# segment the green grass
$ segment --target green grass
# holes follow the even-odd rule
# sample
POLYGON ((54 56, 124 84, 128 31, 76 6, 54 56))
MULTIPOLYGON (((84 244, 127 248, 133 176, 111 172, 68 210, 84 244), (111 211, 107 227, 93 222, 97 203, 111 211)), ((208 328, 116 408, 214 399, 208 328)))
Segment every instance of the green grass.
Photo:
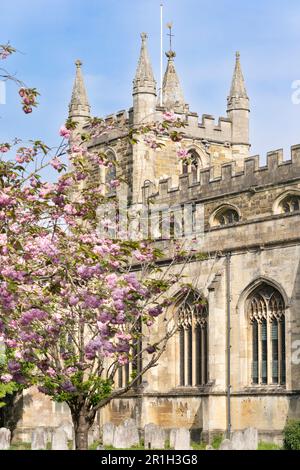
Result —
MULTIPOLYGON (((258 446, 258 450, 283 450, 280 446, 272 442, 268 442, 260 441, 258 446)), ((31 444, 27 442, 17 442, 11 445, 9 450, 31 450, 31 444)), ((224 437, 220 434, 215 436, 212 443, 212 447, 215 449, 218 449, 224 437)), ((132 447, 127 449, 116 449, 112 446, 105 446, 105 450, 145 450, 142 442, 141 445, 132 447)), ((193 450, 205 450, 207 444, 203 442, 198 443, 192 442, 191 446, 193 450)), ((96 450, 99 445, 102 445, 98 440, 89 446, 89 450, 96 450)), ((165 449, 170 449, 169 442, 166 440, 165 449)), ((51 444, 49 441, 47 444, 47 450, 51 450, 51 444)), ((72 447, 69 442, 69 448, 71 451, 72 447)))
POLYGON ((10 446, 9 450, 31 450, 31 443, 25 442, 16 442, 10 446))
POLYGON ((205 450, 207 444, 203 442, 198 443, 194 442, 192 442, 191 445, 192 449, 195 450, 205 450))
POLYGON ((258 450, 281 450, 281 447, 275 443, 269 442, 260 441, 258 446, 258 450))
POLYGON ((112 446, 104 446, 104 449, 107 450, 145 450, 143 446, 134 446, 130 448, 118 449, 117 449, 112 446))
POLYGON ((223 440, 223 434, 219 433, 221 434, 216 434, 213 439, 211 446, 212 444, 212 446, 215 450, 219 449, 220 446, 223 440))

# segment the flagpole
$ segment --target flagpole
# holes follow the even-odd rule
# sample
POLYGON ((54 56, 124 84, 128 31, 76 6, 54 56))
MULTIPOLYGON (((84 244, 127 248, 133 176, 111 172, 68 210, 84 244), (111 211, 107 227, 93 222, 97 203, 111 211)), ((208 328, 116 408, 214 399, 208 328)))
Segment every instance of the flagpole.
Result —
POLYGON ((160 49, 160 105, 162 108, 163 104, 163 5, 161 2, 160 7, 160 14, 161 28, 160 49))

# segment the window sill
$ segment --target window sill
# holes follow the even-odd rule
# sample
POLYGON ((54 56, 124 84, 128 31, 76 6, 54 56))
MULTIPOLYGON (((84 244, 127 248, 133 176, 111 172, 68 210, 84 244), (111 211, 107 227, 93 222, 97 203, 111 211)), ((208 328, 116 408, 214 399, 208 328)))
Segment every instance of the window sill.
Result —
POLYGON ((189 393, 202 392, 206 392, 211 389, 211 388, 213 384, 211 383, 207 383, 209 384, 193 386, 187 385, 189 386, 178 386, 171 391, 173 391, 189 393))
POLYGON ((255 392, 267 392, 265 393, 279 392, 286 391, 286 385, 284 384, 265 384, 267 385, 261 384, 253 384, 251 385, 243 388, 244 391, 255 392))

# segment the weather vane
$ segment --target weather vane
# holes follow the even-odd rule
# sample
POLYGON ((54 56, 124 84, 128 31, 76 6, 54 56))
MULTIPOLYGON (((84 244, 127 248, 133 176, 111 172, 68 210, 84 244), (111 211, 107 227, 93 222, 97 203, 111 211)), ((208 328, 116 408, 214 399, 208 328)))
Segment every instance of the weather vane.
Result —
POLYGON ((173 24, 172 22, 168 22, 170 23, 166 23, 168 24, 166 25, 169 30, 168 37, 169 35, 170 45, 170 51, 172 51, 172 37, 174 37, 174 34, 172 34, 172 30, 173 24))

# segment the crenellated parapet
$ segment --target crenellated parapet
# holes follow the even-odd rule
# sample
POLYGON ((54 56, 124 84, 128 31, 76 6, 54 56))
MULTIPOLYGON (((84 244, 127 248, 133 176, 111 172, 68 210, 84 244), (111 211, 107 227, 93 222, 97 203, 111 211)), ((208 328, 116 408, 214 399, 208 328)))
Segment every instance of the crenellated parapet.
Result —
POLYGON ((215 178, 213 167, 201 170, 196 182, 193 174, 184 174, 179 177, 179 186, 175 188, 172 185, 172 179, 170 178, 160 180, 158 186, 155 190, 146 184, 143 188, 144 196, 144 200, 150 197, 155 201, 159 201, 176 203, 206 198, 213 198, 247 191, 254 192, 258 189, 270 186, 274 186, 300 180, 300 145, 291 146, 291 160, 283 160, 283 149, 268 152, 267 157, 267 162, 265 166, 260 166, 260 156, 255 156, 245 159, 242 171, 236 169, 236 162, 226 163, 221 166, 221 175, 215 178))
POLYGON ((184 130, 185 134, 194 138, 223 144, 227 142, 230 146, 232 139, 231 137, 232 133, 232 124, 230 118, 221 117, 216 121, 215 117, 207 114, 203 114, 200 120, 197 113, 189 113, 186 117, 186 126, 184 130))

